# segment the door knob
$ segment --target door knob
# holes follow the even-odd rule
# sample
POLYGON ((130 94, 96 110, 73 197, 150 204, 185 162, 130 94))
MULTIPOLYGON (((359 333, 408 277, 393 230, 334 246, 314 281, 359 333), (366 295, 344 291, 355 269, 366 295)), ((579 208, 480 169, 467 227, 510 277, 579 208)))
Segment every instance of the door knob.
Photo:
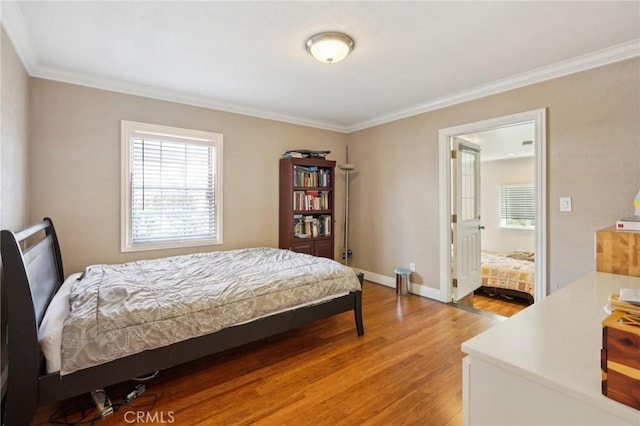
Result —
POLYGON ((478 227, 478 229, 483 230, 486 228, 484 227, 486 226, 482 225, 478 227))

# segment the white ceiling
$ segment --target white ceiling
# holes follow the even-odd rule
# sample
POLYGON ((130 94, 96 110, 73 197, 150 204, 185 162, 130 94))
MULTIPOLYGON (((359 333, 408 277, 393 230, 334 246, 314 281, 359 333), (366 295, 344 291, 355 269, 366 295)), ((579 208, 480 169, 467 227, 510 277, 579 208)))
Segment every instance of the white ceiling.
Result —
POLYGON ((495 128, 486 131, 463 135, 459 135, 460 138, 479 145, 481 150, 481 161, 507 160, 509 159, 534 156, 535 122, 523 122, 523 123, 495 128))
POLYGON ((127 2, 2 2, 2 21, 30 75, 290 122, 347 132, 592 67, 640 55, 640 1, 567 2, 241 2, 127 2), (328 30, 343 31, 355 39, 355 50, 343 62, 330 65, 318 63, 305 51, 304 41, 315 33, 328 30))

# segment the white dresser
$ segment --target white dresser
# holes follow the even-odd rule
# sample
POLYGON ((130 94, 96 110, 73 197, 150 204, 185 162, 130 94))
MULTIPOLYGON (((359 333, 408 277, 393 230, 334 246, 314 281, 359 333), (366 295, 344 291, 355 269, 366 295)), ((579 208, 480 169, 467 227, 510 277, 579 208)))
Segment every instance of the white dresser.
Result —
POLYGON ((607 315, 603 309, 611 293, 615 293, 621 288, 640 288, 640 278, 595 272, 574 282, 498 325, 463 343, 462 349, 468 356, 463 359, 463 410, 465 423, 470 426, 483 425, 561 425, 566 426, 607 425, 640 425, 640 412, 601 395, 600 351, 602 344, 602 321, 607 315))

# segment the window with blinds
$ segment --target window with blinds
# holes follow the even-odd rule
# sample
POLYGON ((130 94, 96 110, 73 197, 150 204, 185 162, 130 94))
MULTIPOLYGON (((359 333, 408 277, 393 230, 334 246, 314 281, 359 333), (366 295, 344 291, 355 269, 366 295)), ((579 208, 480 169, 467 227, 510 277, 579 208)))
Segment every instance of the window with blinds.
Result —
POLYGON ((123 251, 215 244, 222 243, 221 222, 221 177, 222 135, 212 133, 158 126, 144 123, 123 122, 123 153, 125 154, 123 172, 126 183, 123 200, 124 227, 123 232, 123 251))
POLYGON ((500 226, 504 228, 533 230, 535 227, 535 197, 533 184, 510 184, 510 185, 500 185, 500 216, 501 222, 500 226))

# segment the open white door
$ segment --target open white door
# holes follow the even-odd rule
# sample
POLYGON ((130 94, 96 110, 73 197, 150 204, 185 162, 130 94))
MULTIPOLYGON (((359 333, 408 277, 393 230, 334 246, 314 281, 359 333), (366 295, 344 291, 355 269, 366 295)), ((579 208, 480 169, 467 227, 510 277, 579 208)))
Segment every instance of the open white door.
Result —
POLYGON ((455 303, 481 286, 481 244, 480 199, 480 150, 479 146, 456 137, 452 137, 452 220, 453 242, 452 253, 452 299, 455 303))

